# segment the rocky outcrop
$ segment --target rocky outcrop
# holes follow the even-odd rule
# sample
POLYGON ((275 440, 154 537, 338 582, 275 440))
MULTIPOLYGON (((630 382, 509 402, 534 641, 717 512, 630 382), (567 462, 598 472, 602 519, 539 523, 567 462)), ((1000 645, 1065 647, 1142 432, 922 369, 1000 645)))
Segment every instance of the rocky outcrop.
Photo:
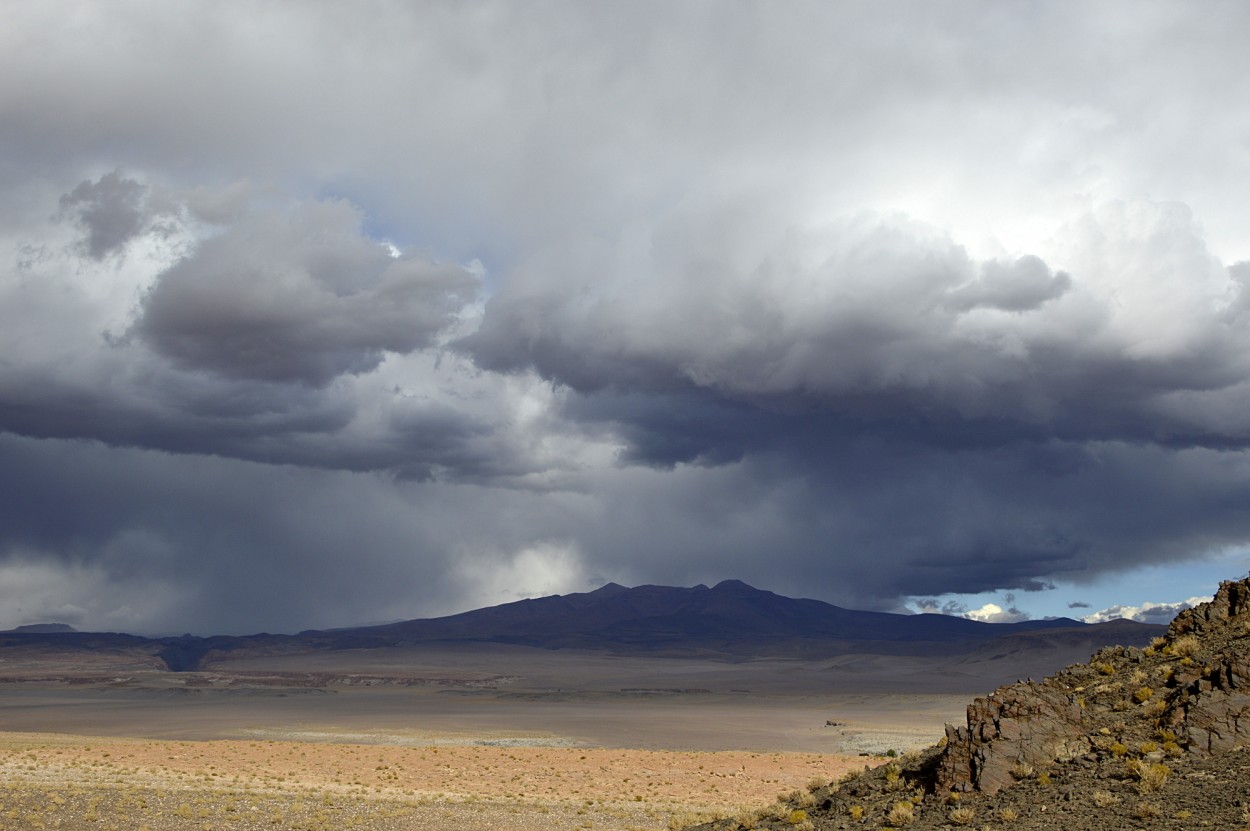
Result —
MULTIPOLYGON (((1188 635, 1211 638, 1222 643, 1235 630, 1241 630, 1236 634, 1243 638, 1247 631, 1246 627, 1250 620, 1250 579, 1223 583, 1212 600, 1179 613, 1169 626, 1168 638, 1173 639, 1188 635)), ((1211 646, 1221 645, 1212 642, 1211 646)))
POLYGON ((979 790, 992 793, 1014 782, 1013 769, 1046 767, 1058 760, 1070 759, 1088 752, 1090 747, 1081 722, 1081 709, 1074 694, 1040 685, 1016 684, 997 690, 993 695, 975 700, 967 709, 967 727, 947 726, 945 751, 938 766, 934 788, 950 791, 979 790))
POLYGON ((1118 738, 1109 744, 1150 743, 1161 731, 1176 737, 1170 740, 1194 754, 1216 754, 1250 744, 1250 584, 1250 579, 1222 584, 1213 600, 1181 613, 1170 625, 1167 636, 1146 650, 1119 647, 1101 651, 1085 666, 1071 667, 1045 681, 1010 685, 969 705, 966 727, 949 727, 933 790, 994 793, 1016 781, 1011 770, 1041 769, 1097 751, 1109 735, 1118 738))
POLYGON ((786 827, 787 811, 805 810, 811 828, 909 827, 910 831, 926 831, 967 824, 974 818, 999 819, 1016 831, 1090 831, 1165 826, 1148 823, 1153 817, 1204 818, 1198 826, 1243 828, 1250 795, 1250 681, 1250 578, 1222 584, 1214 599, 1177 616, 1166 633, 1144 648, 1116 646, 1100 650, 1086 663, 1073 665, 1046 679, 1009 685, 969 704, 965 726, 948 728, 940 744, 842 782, 836 782, 762 814, 711 824, 719 831, 786 827))

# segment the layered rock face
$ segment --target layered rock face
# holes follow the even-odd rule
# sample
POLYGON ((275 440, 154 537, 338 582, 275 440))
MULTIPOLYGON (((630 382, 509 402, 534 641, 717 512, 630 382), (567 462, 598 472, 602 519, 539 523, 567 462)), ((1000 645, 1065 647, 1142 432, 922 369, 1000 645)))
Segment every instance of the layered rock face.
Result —
POLYGON ((1169 725, 1184 738, 1186 746, 1191 753, 1211 755, 1250 745, 1250 584, 1249 580, 1223 584, 1212 601, 1181 613, 1169 627, 1169 642, 1186 644, 1197 641, 1193 658, 1203 658, 1179 669, 1169 681, 1175 691, 1169 701, 1169 725))
POLYGON ((906 827, 910 831, 934 831, 967 825, 1023 831, 1100 831, 1175 827, 1250 828, 1250 655, 1250 578, 1222 584, 1214 599, 1181 614, 1149 647, 1111 647, 1046 679, 1011 684, 968 705, 966 726, 948 728, 941 743, 851 778, 789 797, 775 806, 706 826, 721 831, 798 828, 831 831, 906 827))
POLYGON ((1071 667, 1044 681, 1012 684, 968 706, 967 727, 947 727, 946 745, 937 764, 933 789, 993 793, 1015 781, 1011 770, 1040 769, 1088 755, 1095 757, 1112 736, 1111 744, 1150 743, 1160 734, 1189 753, 1201 755, 1225 752, 1250 743, 1250 579, 1222 584, 1213 600, 1182 613, 1170 625, 1166 639, 1145 650, 1117 647, 1100 651, 1087 665, 1071 667))
POLYGON ((1016 684, 999 690, 989 697, 976 699, 968 708, 967 727, 947 726, 945 751, 940 758, 935 787, 955 791, 979 790, 992 793, 1015 781, 1011 771, 1022 765, 1044 768, 1056 760, 1074 758, 1088 752, 1089 747, 1081 721, 1081 707, 1074 697, 1065 691, 1032 684, 1016 684))

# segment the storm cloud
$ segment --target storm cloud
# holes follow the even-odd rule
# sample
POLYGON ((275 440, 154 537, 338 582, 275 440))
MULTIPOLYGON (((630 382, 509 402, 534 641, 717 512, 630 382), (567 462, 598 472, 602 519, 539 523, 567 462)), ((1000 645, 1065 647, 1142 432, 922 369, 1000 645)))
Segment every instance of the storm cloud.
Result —
POLYGON ((146 189, 137 181, 123 177, 116 171, 101 176, 96 182, 84 181, 59 199, 61 214, 74 218, 87 234, 80 245, 89 257, 98 260, 120 249, 130 240, 141 233, 148 217, 143 203, 146 189))
POLYGON ((1245 4, 1108 3, 1024 8, 977 2, 887 8, 860 4, 471 4, 361 10, 339 4, 192 3, 177 8, 128 2, 11 8, 0 40, 0 418, 0 627, 45 619, 136 631, 289 629, 426 615, 606 582, 691 584, 735 577, 775 591, 882 609, 917 608, 1007 620, 1027 613, 1034 593, 1120 575, 1125 613, 1137 608, 1131 582, 1144 566, 1199 562, 1250 545, 1250 245, 1243 234, 1250 179, 1245 4), (961 605, 943 596, 1000 593, 961 605))
POLYGON ((343 202, 319 202, 300 206, 289 213, 249 217, 201 243, 196 250, 161 273, 143 299, 133 331, 161 354, 190 369, 204 369, 226 377, 323 386, 342 374, 358 375, 376 369, 387 352, 404 354, 433 344, 436 336, 450 325, 455 314, 473 298, 478 280, 459 266, 440 266, 423 259, 389 255, 381 245, 360 235, 360 212, 343 202))

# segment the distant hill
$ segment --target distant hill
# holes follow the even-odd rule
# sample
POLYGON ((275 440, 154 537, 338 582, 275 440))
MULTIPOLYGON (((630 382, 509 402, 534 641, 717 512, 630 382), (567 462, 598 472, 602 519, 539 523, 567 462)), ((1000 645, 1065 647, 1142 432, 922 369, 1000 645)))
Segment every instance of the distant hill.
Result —
MULTIPOLYGON (((905 655, 958 655, 972 652, 1000 636, 1029 632, 1054 631, 1052 639, 1089 640, 1103 646, 1102 629, 1065 618, 1009 624, 994 624, 937 614, 910 615, 850 610, 817 600, 789 598, 752 587, 738 580, 726 580, 711 588, 701 585, 689 588, 646 585, 629 589, 612 582, 592 592, 529 599, 445 617, 328 632, 308 631, 299 635, 331 648, 352 645, 406 645, 437 641, 468 641, 516 644, 547 649, 590 649, 632 654, 698 655, 729 658, 770 657, 822 657, 854 653, 905 655)), ((1116 637, 1143 644, 1164 628, 1122 621, 1116 623, 1116 637)))
POLYGON ((2 633, 49 634, 50 633, 71 633, 79 631, 73 627, 64 623, 42 623, 38 624, 31 624, 19 626, 13 629, 3 631, 2 633))
POLYGON ((136 649, 174 671, 196 670, 211 665, 217 658, 437 644, 478 643, 519 645, 547 649, 578 649, 637 655, 702 657, 723 660, 743 660, 762 657, 817 659, 852 654, 907 656, 967 656, 969 660, 996 660, 996 654, 1022 658, 1035 651, 1094 649, 1109 643, 1144 644, 1164 628, 1125 621, 1090 626, 1070 619, 994 624, 935 614, 909 615, 850 610, 816 600, 788 598, 729 579, 712 587, 622 586, 610 583, 592 592, 528 599, 444 617, 345 629, 303 631, 296 635, 270 635, 155 638, 24 629, 0 635, 0 647, 48 645, 61 649, 136 649))

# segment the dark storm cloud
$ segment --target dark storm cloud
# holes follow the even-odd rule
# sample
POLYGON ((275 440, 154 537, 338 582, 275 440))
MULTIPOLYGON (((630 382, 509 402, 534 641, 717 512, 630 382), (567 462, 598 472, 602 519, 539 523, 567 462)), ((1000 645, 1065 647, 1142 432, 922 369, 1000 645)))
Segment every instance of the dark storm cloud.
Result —
POLYGON ((503 516, 522 534, 538 530, 514 519, 535 512, 534 498, 523 493, 465 494, 414 483, 397 484, 386 477, 263 465, 197 455, 172 455, 82 442, 35 440, 0 434, 0 522, 4 529, 0 563, 0 594, 7 620, 72 620, 96 630, 152 633, 285 631, 456 611, 461 598, 476 596, 459 568, 479 559, 488 544, 508 537, 503 516), (464 528, 460 518, 475 507, 483 511, 472 530, 464 528))
MULTIPOLYGON (((512 418, 488 393, 491 384, 462 359, 440 353, 438 342, 455 329, 480 286, 480 278, 465 268, 400 253, 363 234, 359 210, 344 202, 261 199, 247 183, 182 190, 156 188, 111 174, 79 185, 61 200, 63 206, 120 202, 162 222, 135 221, 114 239, 115 247, 134 243, 136 253, 123 263, 102 263, 84 246, 79 252, 86 258, 47 256, 22 267, 22 278, 4 284, 3 323, 17 348, 0 367, 0 429, 34 437, 93 439, 114 445, 351 471, 389 471, 403 478, 478 478, 529 472, 514 436, 499 435, 499 424, 512 418), (387 358, 410 363, 384 379, 376 371, 387 358), (125 287, 112 295, 92 293, 112 283, 125 287), (373 376, 361 389, 355 383, 361 374, 373 376), (429 382, 438 389, 410 391, 429 382)), ((59 220, 78 228, 79 218, 62 211, 59 220)))
POLYGON ((1200 14, 1170 2, 1007 5, 984 2, 890 6, 845 3, 393 4, 362 13, 351 4, 143 3, 13 5, 0 33, 0 418, 13 488, 27 471, 40 486, 24 515, 84 517, 66 530, 0 532, 0 614, 27 594, 88 622, 137 603, 115 620, 169 621, 175 613, 141 608, 145 597, 186 597, 187 628, 249 619, 253 626, 319 625, 313 605, 345 622, 418 612, 400 603, 372 613, 366 595, 396 598, 405 586, 429 610, 589 586, 587 581, 711 583, 727 577, 852 605, 898 608, 912 595, 1033 588, 1201 556, 1250 541, 1250 264, 1243 217, 1250 180, 1247 3, 1209 2, 1200 14))
MULTIPOLYGON (((591 397, 607 396, 613 404, 576 404, 584 414, 605 416, 625 400, 617 419, 641 436, 638 446, 675 447, 671 462, 705 455, 733 459, 756 443, 771 444, 796 436, 870 433, 940 446, 999 445, 1014 441, 1120 440, 1207 446, 1243 446, 1250 438, 1250 419, 1213 417, 1213 410, 1245 401, 1247 335, 1240 266, 1221 271, 1224 295, 1184 317, 1160 317, 1159 330, 1117 319, 1116 298, 1099 297, 1099 273, 1087 273, 1085 287, 1035 257, 974 263, 961 246, 928 229, 886 218, 858 220, 773 241, 760 257, 742 260, 682 251, 680 259, 666 255, 660 230, 654 259, 620 282, 630 288, 581 281, 582 262, 567 264, 573 281, 544 290, 503 291, 490 300, 482 327, 462 343, 482 366, 498 371, 530 368, 591 397), (1190 409, 1180 402, 1204 396, 1210 406, 1190 409), (775 420, 776 429, 762 429, 761 420, 775 420), (1147 351, 1141 345, 1153 341, 1165 346, 1147 351)), ((1193 246, 1193 229, 1172 226, 1166 212, 1137 244, 1193 246)), ((1212 269, 1206 258, 1178 265, 1182 269, 1212 269)))
POLYGON ((962 312, 970 311, 979 307, 1014 312, 1032 311, 1045 303, 1058 298, 1071 287, 1071 277, 1063 272, 1053 273, 1045 263, 1035 256, 1024 256, 1012 262, 988 261, 981 264, 978 278, 949 293, 949 301, 952 307, 962 312))
POLYGON ((891 217, 857 219, 809 232, 787 232, 749 260, 698 248, 698 239, 672 257, 670 228, 656 230, 651 257, 631 275, 583 282, 584 262, 569 264, 569 283, 546 290, 502 291, 491 299, 481 328, 461 343, 482 365, 497 371, 535 370, 574 391, 561 410, 573 422, 608 425, 626 443, 622 459, 653 466, 750 464, 759 480, 785 491, 800 533, 768 561, 832 585, 842 573, 869 596, 1048 588, 1054 576, 1169 559, 1178 553, 1236 544, 1250 536, 1250 519, 1227 508, 1230 499, 1250 498, 1246 455, 1250 420, 1232 411, 1248 392, 1241 267, 1214 264, 1184 216, 1163 205, 1126 232, 1115 214, 1100 218, 1101 260, 1076 274, 1058 271, 1036 257, 977 262, 943 234, 891 217), (1186 288, 1154 324, 1123 318, 1119 307, 1135 301, 1131 282, 1119 288, 1121 256, 1144 247, 1165 261, 1148 264, 1179 285, 1209 280, 1209 300, 1186 288), (861 557, 872 565, 848 570, 848 561, 861 557), (1203 398, 1210 406, 1179 406, 1203 398))
POLYGON ((359 415, 359 404, 347 397, 310 390, 276 389, 250 382, 191 381, 156 369, 135 388, 135 396, 119 395, 119 389, 105 390, 10 375, 0 386, 0 424, 7 431, 30 437, 92 439, 111 445, 161 450, 184 454, 211 454, 260 462, 345 471, 389 471, 403 478, 427 479, 436 475, 467 479, 504 476, 517 472, 516 449, 496 439, 490 418, 444 406, 410 407, 401 402, 388 405, 396 413, 373 430, 358 430, 353 423, 359 415))
POLYGON ((121 249, 126 243, 143 232, 150 218, 144 206, 147 188, 137 181, 126 177, 115 171, 104 175, 94 182, 84 181, 60 199, 61 213, 77 222, 87 234, 81 245, 87 255, 99 260, 121 249))
POLYGON ((1068 608, 1073 609, 1086 609, 1090 608, 1090 604, 1082 601, 1075 601, 1068 603, 1068 608))
POLYGON ((406 353, 431 345, 436 335, 451 323, 452 316, 472 299, 479 281, 459 267, 438 265, 421 259, 390 256, 381 245, 362 236, 360 212, 341 201, 306 204, 291 213, 253 215, 202 243, 196 251, 163 273, 144 298, 133 332, 182 367, 207 370, 228 377, 323 386, 339 375, 369 372, 379 365, 387 352, 406 353))

